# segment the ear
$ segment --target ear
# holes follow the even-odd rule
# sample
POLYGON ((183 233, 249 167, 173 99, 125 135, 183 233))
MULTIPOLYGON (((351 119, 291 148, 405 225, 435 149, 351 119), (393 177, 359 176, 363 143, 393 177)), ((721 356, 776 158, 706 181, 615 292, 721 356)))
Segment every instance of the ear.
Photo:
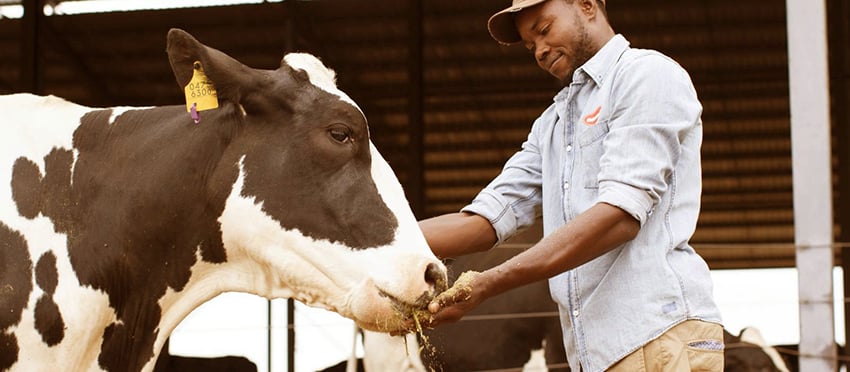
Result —
POLYGON ((200 61, 205 73, 215 86, 219 99, 237 103, 255 86, 255 82, 258 77, 259 72, 244 65, 219 50, 205 46, 188 33, 182 30, 174 28, 168 32, 167 41, 167 52, 170 64, 178 84, 181 90, 189 83, 193 75, 194 61, 200 61))
POLYGON ((582 12, 583 13, 591 18, 595 16, 596 12, 598 11, 597 6, 596 0, 577 0, 577 4, 582 12))

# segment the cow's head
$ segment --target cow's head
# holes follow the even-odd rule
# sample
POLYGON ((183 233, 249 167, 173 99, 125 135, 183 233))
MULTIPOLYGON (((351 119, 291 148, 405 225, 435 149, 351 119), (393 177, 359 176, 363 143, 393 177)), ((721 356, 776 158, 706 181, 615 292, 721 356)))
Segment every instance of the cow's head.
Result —
POLYGON ((217 125, 203 117, 227 117, 227 122, 237 122, 223 138, 230 141, 207 186, 210 200, 226 200, 219 219, 226 258, 228 281, 240 283, 246 287, 225 289, 247 291, 271 298, 293 297, 307 304, 326 308, 352 319, 365 328, 383 331, 397 330, 402 324, 399 309, 425 305, 435 292, 445 288, 445 267, 430 251, 404 196, 402 188, 389 166, 371 143, 366 118, 357 105, 336 87, 334 73, 313 56, 306 54, 287 54, 277 70, 260 70, 249 68, 221 52, 203 45, 187 33, 177 29, 169 31, 167 53, 180 88, 188 84, 196 68, 201 67, 216 88, 220 107, 212 111, 202 111, 199 125, 217 125))

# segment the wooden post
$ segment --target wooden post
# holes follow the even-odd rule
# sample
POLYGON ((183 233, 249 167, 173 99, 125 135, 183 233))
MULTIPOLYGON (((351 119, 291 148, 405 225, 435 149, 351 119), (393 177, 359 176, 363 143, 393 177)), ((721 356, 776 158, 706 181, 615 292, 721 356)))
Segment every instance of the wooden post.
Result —
POLYGON ((799 280, 800 336, 800 372, 834 371, 836 367, 836 351, 834 337, 834 313, 832 276, 833 262, 833 223, 832 202, 829 88, 825 0, 786 0, 792 147, 793 183, 796 256, 799 280))

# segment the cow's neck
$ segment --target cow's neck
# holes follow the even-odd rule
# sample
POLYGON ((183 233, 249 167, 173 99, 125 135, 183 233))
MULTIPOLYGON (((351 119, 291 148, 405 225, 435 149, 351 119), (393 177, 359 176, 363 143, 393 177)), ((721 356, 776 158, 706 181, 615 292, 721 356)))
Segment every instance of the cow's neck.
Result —
POLYGON ((244 174, 241 170, 228 195, 225 208, 220 216, 223 244, 226 248, 227 262, 211 263, 200 259, 201 251, 196 252, 197 260, 192 269, 191 278, 181 291, 169 290, 159 303, 164 312, 158 328, 160 333, 156 343, 157 348, 164 344, 169 333, 193 310, 203 303, 224 292, 235 292, 248 293, 270 299, 281 298, 293 298, 309 305, 339 312, 345 308, 344 303, 360 283, 345 273, 345 267, 368 264, 368 258, 353 253, 350 249, 328 241, 319 241, 303 235, 296 230, 283 230, 278 223, 265 214, 252 198, 241 195, 244 174), (248 250, 246 244, 269 247, 262 250, 248 250), (364 261, 358 264, 352 264, 351 259, 364 261), (327 268, 336 268, 334 273, 326 272, 327 268), (332 298, 341 302, 331 302, 332 298))
POLYGON ((226 259, 216 218, 224 207, 224 198, 211 197, 209 180, 218 169, 231 136, 236 132, 233 120, 219 120, 233 114, 233 107, 225 106, 218 110, 202 113, 201 123, 194 125, 183 107, 163 107, 140 111, 127 111, 115 119, 109 110, 94 111, 83 117, 82 123, 73 137, 78 152, 70 194, 77 205, 96 206, 72 215, 56 215, 57 226, 67 226, 69 253, 80 283, 106 293, 118 319, 105 329, 99 364, 111 370, 135 371, 153 360, 154 352, 162 345, 156 339, 168 334, 173 327, 159 328, 164 310, 160 314, 159 301, 170 291, 181 292, 189 281, 192 267, 198 260, 223 263, 226 259), (107 272, 97 268, 114 267, 107 272), (107 227, 102 221, 111 221, 107 227))

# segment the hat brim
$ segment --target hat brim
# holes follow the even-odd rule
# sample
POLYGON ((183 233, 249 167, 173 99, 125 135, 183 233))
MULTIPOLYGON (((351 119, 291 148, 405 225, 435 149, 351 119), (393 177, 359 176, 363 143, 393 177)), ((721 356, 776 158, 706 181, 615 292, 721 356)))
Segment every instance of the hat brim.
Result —
POLYGON ((503 44, 512 44, 521 41, 522 39, 517 30, 514 20, 515 15, 522 10, 539 4, 547 0, 530 0, 520 2, 520 4, 515 4, 495 14, 489 18, 487 25, 492 38, 503 44))

